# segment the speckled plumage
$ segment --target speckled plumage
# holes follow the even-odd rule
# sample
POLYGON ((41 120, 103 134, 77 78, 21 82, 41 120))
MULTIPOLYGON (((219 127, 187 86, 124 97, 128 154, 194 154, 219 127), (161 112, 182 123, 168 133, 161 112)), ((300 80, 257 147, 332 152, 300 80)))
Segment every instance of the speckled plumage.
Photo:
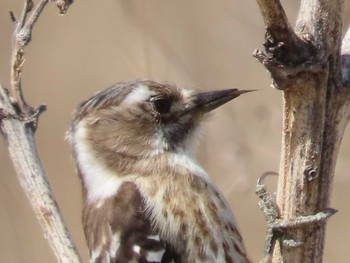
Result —
POLYGON ((223 196, 194 158, 192 151, 192 144, 194 133, 207 112, 238 96, 246 91, 231 90, 203 93, 178 88, 172 85, 145 80, 120 83, 97 93, 78 107, 68 135, 83 187, 83 226, 90 253, 90 259, 92 263, 157 262, 192 263, 201 262, 236 263, 249 261, 233 215, 223 196))

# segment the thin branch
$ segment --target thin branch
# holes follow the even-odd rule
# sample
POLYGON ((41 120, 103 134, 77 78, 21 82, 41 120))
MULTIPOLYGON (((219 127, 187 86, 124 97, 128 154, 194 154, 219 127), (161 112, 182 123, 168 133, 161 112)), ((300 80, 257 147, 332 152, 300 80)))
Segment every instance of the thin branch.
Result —
POLYGON ((32 8, 33 8, 34 4, 32 0, 26 0, 24 6, 22 13, 21 20, 20 18, 19 24, 19 28, 23 28, 23 27, 25 24, 27 17, 28 13, 31 12, 32 8))
POLYGON ((11 98, 9 92, 0 83, 0 127, 8 145, 9 154, 13 162, 20 183, 30 202, 43 231, 45 237, 48 241, 59 262, 66 263, 81 263, 82 261, 79 255, 62 216, 51 189, 37 152, 34 138, 34 134, 38 117, 45 109, 46 107, 42 105, 35 109, 31 107, 25 102, 21 85, 21 74, 25 60, 24 53, 24 48, 30 41, 33 28, 44 8, 49 0, 42 0, 35 8, 32 14, 28 17, 33 7, 33 2, 30 0, 26 0, 22 14, 19 21, 15 18, 14 13, 10 12, 12 20, 16 25, 14 36, 11 65, 11 89, 13 98, 11 98))
MULTIPOLYGON (((33 12, 26 23, 25 24, 23 28, 25 30, 30 32, 30 35, 34 25, 42 12, 44 8, 47 4, 49 0, 41 0, 41 1, 33 11, 33 12)), ((30 38, 29 41, 25 43, 26 46, 29 42, 30 40, 30 38)), ((29 13, 30 11, 32 9, 29 9, 29 13)))
POLYGON ((33 7, 33 2, 30 0, 26 0, 21 17, 20 21, 15 22, 16 26, 14 37, 12 54, 11 65, 11 83, 12 93, 19 108, 21 114, 26 115, 30 115, 33 113, 33 109, 27 104, 24 98, 21 83, 22 69, 25 62, 24 48, 30 41, 33 27, 49 0, 43 0, 36 6, 28 20, 27 19, 28 14, 30 13, 33 7))
MULTIPOLYGON (((264 20, 265 25, 267 29, 270 29, 278 27, 286 34, 290 34, 293 31, 288 20, 284 10, 279 0, 257 0, 258 6, 259 4, 260 11, 264 20)), ((286 36, 284 35, 280 38, 285 38, 286 36)))

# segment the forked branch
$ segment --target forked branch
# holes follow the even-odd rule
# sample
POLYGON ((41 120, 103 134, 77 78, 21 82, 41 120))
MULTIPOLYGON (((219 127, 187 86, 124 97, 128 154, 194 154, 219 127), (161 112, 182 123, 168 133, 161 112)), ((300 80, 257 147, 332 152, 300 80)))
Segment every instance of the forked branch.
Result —
POLYGON ((304 62, 309 58, 313 48, 309 46, 309 40, 305 35, 304 39, 297 35, 290 24, 283 8, 279 0, 257 0, 266 28, 265 42, 264 45, 269 59, 273 59, 275 62, 286 63, 293 65, 298 65, 304 62), (295 52, 297 50, 300 52, 295 52))
MULTIPOLYGON (((41 0, 35 7, 32 0, 26 0, 24 6, 20 19, 18 21, 12 12, 10 13, 12 20, 15 24, 15 28, 11 64, 11 88, 12 94, 0 84, 0 127, 6 140, 10 156, 13 162, 19 181, 29 200, 41 226, 45 237, 48 241, 59 262, 81 263, 82 262, 59 209, 57 205, 48 181, 40 161, 37 151, 34 138, 34 133, 37 126, 37 120, 41 112, 45 111, 45 106, 40 106, 35 110, 27 104, 23 95, 21 82, 21 78, 23 67, 25 61, 24 52, 24 47, 30 42, 33 28, 38 19, 48 2, 48 0, 41 0)), ((67 0, 65 1, 56 1, 56 5, 60 8, 61 13, 67 10, 67 5, 72 2, 67 0)))

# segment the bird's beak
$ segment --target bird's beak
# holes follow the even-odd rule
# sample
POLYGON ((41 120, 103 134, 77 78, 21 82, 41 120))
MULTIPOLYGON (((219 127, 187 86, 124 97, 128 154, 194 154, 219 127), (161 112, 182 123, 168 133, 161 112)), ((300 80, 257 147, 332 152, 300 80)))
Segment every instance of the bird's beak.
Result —
POLYGON ((201 92, 194 95, 194 104, 192 110, 192 112, 202 113, 203 114, 211 111, 224 104, 241 95, 242 94, 250 92, 255 90, 248 90, 228 89, 224 89, 226 90, 221 90, 205 92, 201 92))

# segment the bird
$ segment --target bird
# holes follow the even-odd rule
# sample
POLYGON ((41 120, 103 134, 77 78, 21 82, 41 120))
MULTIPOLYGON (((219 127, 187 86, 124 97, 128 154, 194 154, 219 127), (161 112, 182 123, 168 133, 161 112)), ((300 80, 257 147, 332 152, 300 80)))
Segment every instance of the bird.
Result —
POLYGON ((121 82, 98 92, 90 98, 82 102, 75 111, 67 136, 78 173, 82 183, 82 221, 91 263, 212 263, 245 263, 250 262, 234 216, 225 198, 206 171, 199 165, 194 153, 194 144, 201 124, 211 111, 250 90, 227 89, 201 92, 191 89, 181 88, 167 82, 161 83, 146 79, 121 82))

